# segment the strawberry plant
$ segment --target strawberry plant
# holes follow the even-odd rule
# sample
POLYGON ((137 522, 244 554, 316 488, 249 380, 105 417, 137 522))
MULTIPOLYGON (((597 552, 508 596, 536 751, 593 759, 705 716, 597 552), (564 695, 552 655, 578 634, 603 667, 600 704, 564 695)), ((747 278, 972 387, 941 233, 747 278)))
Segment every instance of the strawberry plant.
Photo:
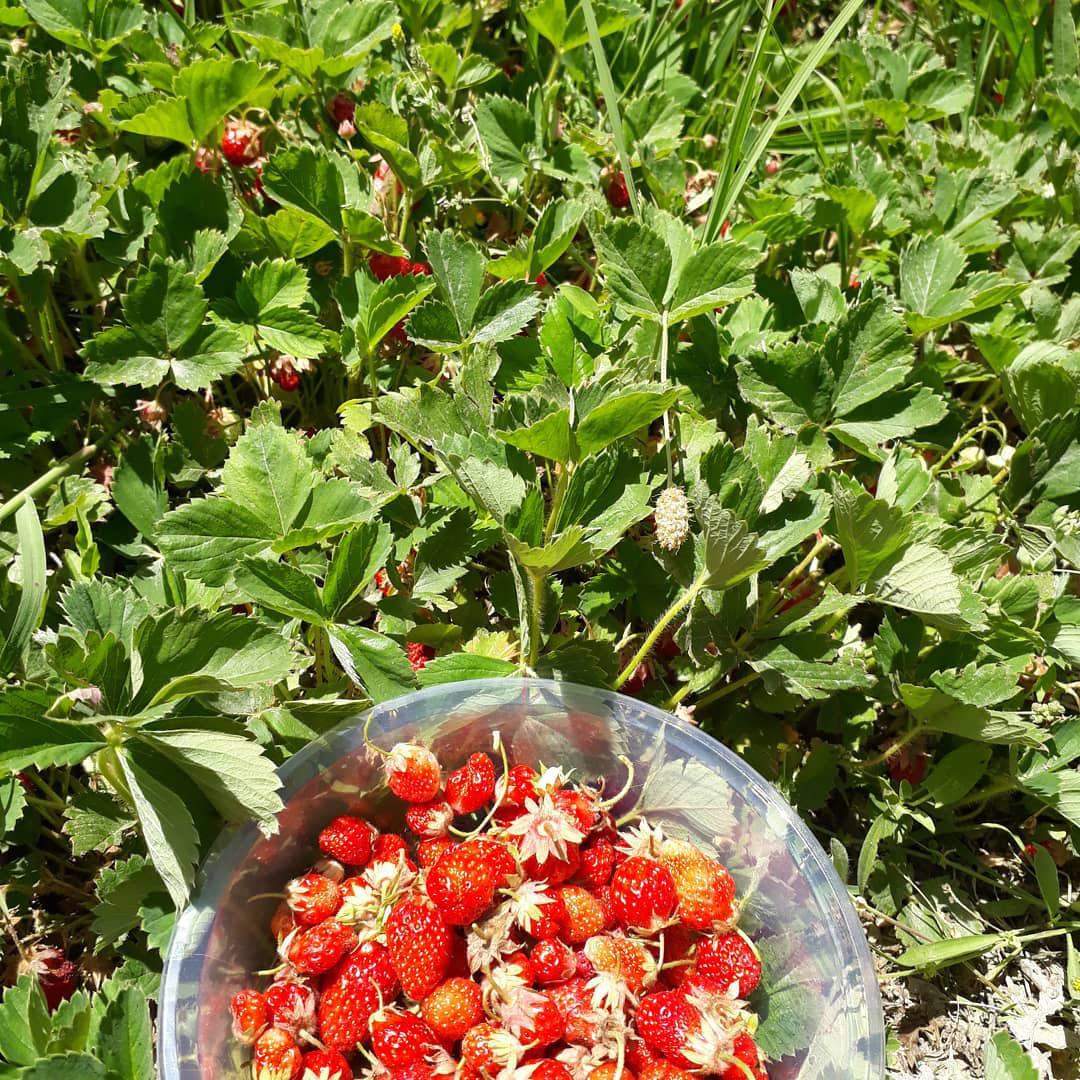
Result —
MULTIPOLYGON (((412 0, 315 0, 262 4, 0 0, 0 753, 1 1076, 150 1077, 159 971, 176 913, 191 899, 197 865, 223 826, 254 820, 269 833, 282 806, 276 766, 367 704, 451 680, 538 675, 636 694, 724 741, 781 789, 830 850, 880 962, 896 1075, 915 1075, 932 1045, 964 1073, 1069 1075, 1080 994, 1080 410, 1080 69, 1073 2, 963 2, 538 0, 483 6, 412 0), (967 1006, 927 1027, 926 986, 967 1006)), ((675 897, 711 927, 717 882, 692 859, 643 868, 585 829, 562 854, 566 944, 578 952, 614 910, 637 931, 670 919, 675 897)), ((441 790, 437 763, 415 749, 394 758, 388 784, 415 805, 416 858, 450 889, 482 856, 449 854, 449 822, 497 798, 520 808, 533 779, 471 762, 441 790)), ((328 858, 397 857, 394 841, 343 818, 321 840, 328 858)), ((403 906, 387 924, 390 951, 416 952, 415 980, 447 941, 420 934, 426 912, 403 906)), ((301 965, 336 964, 353 940, 322 931, 297 946, 301 965)), ((475 1012, 468 989, 449 987, 425 1023, 450 1030, 475 1012)), ((711 958, 739 983, 758 977, 738 938, 723 938, 711 958)), ((338 997, 351 999, 388 976, 361 950, 338 997)), ((472 1023, 466 1045, 481 1069, 498 1060, 499 1034, 472 1023)), ((332 1010, 343 1047, 356 1042, 348 1011, 323 997, 272 1008, 332 1010)), ((294 1071, 296 1048, 275 1034, 260 1050, 267 1071, 294 1071)), ((341 900, 299 890, 292 915, 341 900)), ((236 1026, 249 1034, 268 1022, 249 1001, 236 1026)), ((308 1071, 341 1072, 332 1040, 308 1071)), ((557 978, 569 961, 553 944, 540 969, 557 978)))

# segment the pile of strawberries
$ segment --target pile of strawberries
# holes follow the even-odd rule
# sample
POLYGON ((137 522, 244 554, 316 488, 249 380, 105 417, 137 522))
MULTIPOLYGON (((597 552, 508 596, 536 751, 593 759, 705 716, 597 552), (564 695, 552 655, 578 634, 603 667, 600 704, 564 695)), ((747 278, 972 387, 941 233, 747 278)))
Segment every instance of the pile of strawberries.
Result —
POLYGON ((599 787, 572 784, 564 771, 515 765, 498 778, 492 758, 479 752, 445 778, 435 754, 417 743, 399 743, 383 758, 387 784, 404 803, 408 839, 354 816, 338 816, 319 833, 323 861, 289 883, 270 924, 280 959, 265 990, 243 989, 232 1000, 233 1031, 251 1049, 254 1080, 349 1080, 361 1074, 402 1080, 691 1080, 696 1073, 731 1080, 766 1080, 767 1074, 753 1038, 757 1020, 745 1002, 761 981, 761 963, 753 946, 736 928, 735 884, 723 864, 644 821, 618 832, 599 787))

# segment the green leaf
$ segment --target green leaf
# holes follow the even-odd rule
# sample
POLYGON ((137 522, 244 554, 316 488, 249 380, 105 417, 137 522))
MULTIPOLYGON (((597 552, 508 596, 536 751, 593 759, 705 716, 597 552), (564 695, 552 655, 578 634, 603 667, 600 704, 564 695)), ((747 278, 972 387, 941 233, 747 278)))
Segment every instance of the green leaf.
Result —
POLYGON ((753 268, 763 259, 763 254, 741 243, 726 241, 707 245, 694 252, 682 267, 670 304, 669 322, 689 319, 728 304, 751 293, 754 285, 753 268))
POLYGON ((407 121, 379 101, 371 101, 356 108, 354 117, 357 130, 363 137, 388 163, 407 191, 414 192, 421 188, 423 179, 420 164, 409 145, 409 127, 407 121))
POLYGON ((272 527, 246 507, 229 499, 212 496, 186 503, 165 515, 158 526, 157 541, 167 563, 175 569, 211 586, 225 586, 244 555, 255 555, 266 552, 275 536, 272 527))
POLYGON ((361 485, 340 478, 319 482, 303 507, 291 530, 273 544, 273 552, 280 554, 302 547, 313 545, 345 532, 355 525, 373 519, 376 507, 363 495, 361 485))
POLYGON ((42 617, 46 597, 47 583, 44 538, 33 500, 28 498, 17 509, 15 515, 18 544, 18 560, 20 583, 18 604, 8 626, 7 633, 0 647, 0 676, 6 676, 18 666, 42 617))
POLYGON ((742 580, 766 566, 768 561, 755 536, 744 522, 740 520, 729 510, 711 500, 698 509, 703 532, 695 540, 695 564, 697 568, 696 581, 704 588, 722 590, 742 580))
POLYGON ((222 473, 222 490, 229 499, 255 513, 274 537, 284 536, 295 521, 316 486, 315 468, 298 432, 284 430, 276 411, 263 406, 253 411, 248 428, 233 447, 222 473))
POLYGON ((271 826, 283 805, 278 793, 282 785, 274 765, 263 753, 259 745, 251 739, 206 728, 147 732, 139 736, 188 773, 227 821, 242 822, 254 817, 261 825, 271 826))
POLYGON ((44 1052, 48 1041, 50 1022, 46 1002, 35 977, 31 974, 25 974, 5 989, 0 1007, 0 1052, 8 1062, 18 1065, 31 1066, 44 1052))
POLYGON ((1030 1057, 1008 1032, 1003 1031, 997 1033, 987 1042, 984 1053, 985 1080, 1039 1080, 1040 1074, 1030 1057))
POLYGON ((433 658, 417 674, 417 680, 422 687, 437 685, 472 679, 511 677, 517 674, 518 669, 517 665, 505 660, 462 652, 457 652, 433 658))
POLYGON ((592 456, 618 440, 648 425, 676 402, 681 392, 680 388, 674 387, 665 391, 653 390, 633 390, 618 392, 604 399, 584 416, 575 432, 579 460, 592 456))
POLYGON ((268 260, 245 267, 236 291, 235 301, 245 315, 252 318, 281 307, 299 307, 311 300, 306 270, 295 261, 279 259, 268 260))
POLYGON ((1080 69, 1080 52, 1078 52, 1077 30, 1073 17, 1070 4, 1054 5, 1052 40, 1053 73, 1057 77, 1062 78, 1075 77, 1080 69))
POLYGON ((330 642, 338 661, 352 681, 363 688, 373 702, 378 703, 409 692, 416 686, 411 667, 403 649, 392 639, 365 627, 335 625, 330 632, 330 642))
POLYGON ((321 598, 314 582, 305 572, 291 565, 249 556, 237 568, 234 579, 237 587, 248 601, 277 612, 316 625, 321 625, 324 617, 321 598))
POLYGON ((510 431, 496 431, 497 437, 510 444, 524 451, 565 464, 569 461, 572 453, 572 440, 569 418, 569 408, 563 408, 551 413, 530 425, 510 431))
POLYGON ((965 253, 957 242, 946 236, 919 237, 906 247, 900 258, 901 300, 909 309, 919 314, 928 315, 951 305, 951 291, 966 263, 965 253))
POLYGON ((119 755, 124 777, 130 791, 143 836, 152 861, 176 906, 181 907, 187 902, 199 853, 198 834, 183 798, 157 780, 140 762, 142 752, 138 746, 129 743, 119 755))
POLYGON ((11 776, 0 779, 0 849, 2 849, 4 838, 18 823, 26 807, 25 791, 18 777, 11 776))
POLYGON ((1065 768, 1054 771, 1048 771, 1024 776, 1021 781, 1022 788, 1051 806, 1067 821, 1075 827, 1080 827, 1080 772, 1065 768))
POLYGON ((337 296, 346 330, 342 336, 342 352, 352 369, 358 368, 388 333, 436 288, 436 281, 428 275, 404 274, 376 283, 370 275, 361 270, 351 279, 343 280, 338 288, 337 296))
POLYGON ((448 230, 430 233, 425 249, 435 280, 453 315, 462 341, 469 336, 480 299, 485 269, 485 259, 478 247, 460 234, 448 230))
POLYGON ((536 136, 533 118, 527 109, 517 101, 497 95, 487 95, 482 98, 476 108, 477 129, 486 152, 491 174, 505 185, 511 182, 523 183, 530 168, 529 148, 536 136))
POLYGON ((472 344, 496 344, 513 338, 533 319, 540 309, 541 302, 534 287, 523 282, 501 282, 485 291, 476 309, 470 339, 472 344))
POLYGON ((868 580, 882 564, 896 554, 907 539, 909 526, 901 512, 868 494, 856 482, 834 475, 832 491, 836 534, 843 550, 848 580, 853 588, 868 580))
POLYGON ((123 298, 124 313, 131 327, 143 341, 163 355, 178 353, 201 325, 209 305, 193 274, 175 261, 158 258, 132 282, 123 298))
POLYGON ((149 1007, 145 996, 137 987, 127 986, 108 1004, 98 1029, 95 1049, 110 1076, 123 1080, 143 1080, 153 1074, 153 1043, 149 1007))
POLYGON ((262 180, 265 190, 279 203, 303 212, 324 223, 337 234, 342 230, 342 208, 345 203, 345 190, 341 172, 328 151, 305 144, 278 151, 270 159, 264 168, 262 180))
POLYGON ((898 963, 906 967, 923 970, 935 971, 963 961, 977 958, 996 946, 1002 939, 1003 935, 995 933, 968 935, 909 947, 896 959, 898 963))
POLYGON ((868 586, 881 602, 915 612, 943 625, 962 627, 967 625, 962 613, 962 597, 959 580, 947 556, 938 547, 919 542, 908 545, 896 558, 882 566, 878 566, 875 579, 868 586))
POLYGON ((665 305, 672 267, 671 253, 665 240, 655 231, 637 222, 626 221, 613 224, 598 233, 596 240, 601 272, 614 299, 630 312, 658 322, 665 305))
POLYGON ((945 806, 957 802, 970 792, 983 776, 992 755, 992 748, 988 745, 973 743, 951 751, 938 760, 923 782, 923 786, 938 806, 945 806))
POLYGON ((993 713, 987 710, 964 704, 933 688, 904 683, 900 687, 901 698, 914 718, 930 730, 949 733, 976 741, 1038 745, 1043 741, 1037 726, 1006 713, 993 713))
POLYGON ((882 814, 874 819, 866 833, 859 854, 856 878, 859 890, 864 892, 871 876, 878 863, 878 854, 881 842, 894 834, 896 826, 886 815, 882 814))
POLYGON ((379 569, 385 566, 392 547, 393 539, 389 526, 384 522, 371 522, 359 526, 348 532, 336 547, 323 587, 323 600, 326 611, 336 615, 370 583, 379 569))
POLYGON ((178 98, 185 103, 190 129, 196 141, 203 142, 229 113, 233 112, 238 106, 250 100, 255 91, 267 80, 271 73, 252 62, 238 60, 233 57, 198 60, 180 69, 174 80, 173 89, 178 98))
POLYGON ((0 773, 13 773, 30 766, 45 768, 55 765, 74 765, 105 745, 105 741, 94 725, 62 722, 41 717, 0 715, 0 773))
POLYGON ((151 862, 141 856, 134 856, 103 868, 98 876, 97 887, 98 903, 94 908, 93 931, 98 938, 97 949, 118 945, 140 922, 139 910, 149 895, 162 889, 161 878, 151 862))
POLYGON ((144 537, 153 540, 158 522, 168 509, 168 496, 155 461, 155 445, 151 437, 145 437, 128 446, 114 472, 112 491, 113 500, 124 515, 144 537))
POLYGON ((1038 886, 1050 919, 1056 919, 1060 910, 1060 886, 1057 867, 1051 855, 1044 845, 1036 843, 1034 852, 1033 861, 1038 886))
POLYGON ((844 418, 854 410, 876 400, 889 390, 902 383, 914 363, 914 352, 903 321, 891 310, 883 298, 853 307, 834 335, 830 335, 826 345, 826 357, 835 377, 831 414, 844 418))
POLYGON ((556 199, 546 204, 528 241, 526 277, 534 282, 538 275, 552 265, 565 253, 578 229, 585 212, 584 204, 575 200, 556 199))
POLYGON ((108 1080, 108 1075, 104 1066, 99 1060, 85 1053, 68 1053, 42 1058, 19 1074, 20 1080, 108 1080))
POLYGON ((115 799, 106 794, 92 791, 85 791, 74 797, 69 803, 65 811, 64 831, 70 839, 73 855, 80 856, 92 851, 105 851, 119 843, 125 831, 134 824, 134 819, 125 807, 115 799))

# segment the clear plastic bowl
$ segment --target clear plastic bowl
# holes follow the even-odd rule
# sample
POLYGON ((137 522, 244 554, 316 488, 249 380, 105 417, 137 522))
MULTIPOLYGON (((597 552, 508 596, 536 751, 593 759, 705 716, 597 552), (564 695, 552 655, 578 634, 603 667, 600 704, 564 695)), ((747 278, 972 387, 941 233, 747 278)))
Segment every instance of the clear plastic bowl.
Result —
MULTIPOLYGON (((373 708, 371 740, 383 748, 412 736, 433 747, 446 768, 456 767, 473 751, 492 748, 493 732, 500 731, 512 763, 555 764, 574 769, 580 778, 605 777, 610 791, 618 791, 627 776, 620 755, 634 763, 633 785, 613 811, 618 818, 640 809, 649 819, 715 853, 732 870, 745 903, 740 923, 762 952, 765 975, 752 1002, 762 1020, 758 1038, 770 1055, 770 1078, 877 1080, 884 1075, 884 1036, 879 994, 866 941, 845 888, 819 844, 775 789, 720 743, 658 709, 624 696, 564 682, 498 679, 439 685, 373 708)), ((401 828, 400 804, 386 798, 379 761, 363 744, 366 712, 300 751, 281 769, 286 807, 279 816, 280 832, 267 839, 252 825, 224 835, 203 868, 195 899, 178 920, 166 958, 159 1015, 159 1070, 164 1080, 249 1080, 248 1053, 231 1038, 229 999, 275 958, 268 925, 276 900, 252 898, 274 891, 317 859, 316 837, 321 827, 340 812, 360 812, 386 828, 401 828)))

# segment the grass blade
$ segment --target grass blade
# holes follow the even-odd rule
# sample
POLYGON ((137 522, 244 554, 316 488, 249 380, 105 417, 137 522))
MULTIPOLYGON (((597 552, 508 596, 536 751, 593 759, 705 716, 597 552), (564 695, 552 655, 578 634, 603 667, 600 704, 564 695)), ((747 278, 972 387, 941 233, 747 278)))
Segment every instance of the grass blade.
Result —
POLYGON ((591 0, 582 0, 582 7, 595 64, 616 149, 627 188, 632 210, 636 217, 640 217, 640 201, 632 175, 630 159, 627 149, 617 95, 603 48, 591 0))
POLYGON ((10 673, 18 664, 41 618, 46 594, 46 568, 44 538, 34 503, 28 498, 19 507, 15 515, 18 540, 18 548, 21 558, 21 590, 18 605, 7 636, 0 648, 0 676, 10 673))

